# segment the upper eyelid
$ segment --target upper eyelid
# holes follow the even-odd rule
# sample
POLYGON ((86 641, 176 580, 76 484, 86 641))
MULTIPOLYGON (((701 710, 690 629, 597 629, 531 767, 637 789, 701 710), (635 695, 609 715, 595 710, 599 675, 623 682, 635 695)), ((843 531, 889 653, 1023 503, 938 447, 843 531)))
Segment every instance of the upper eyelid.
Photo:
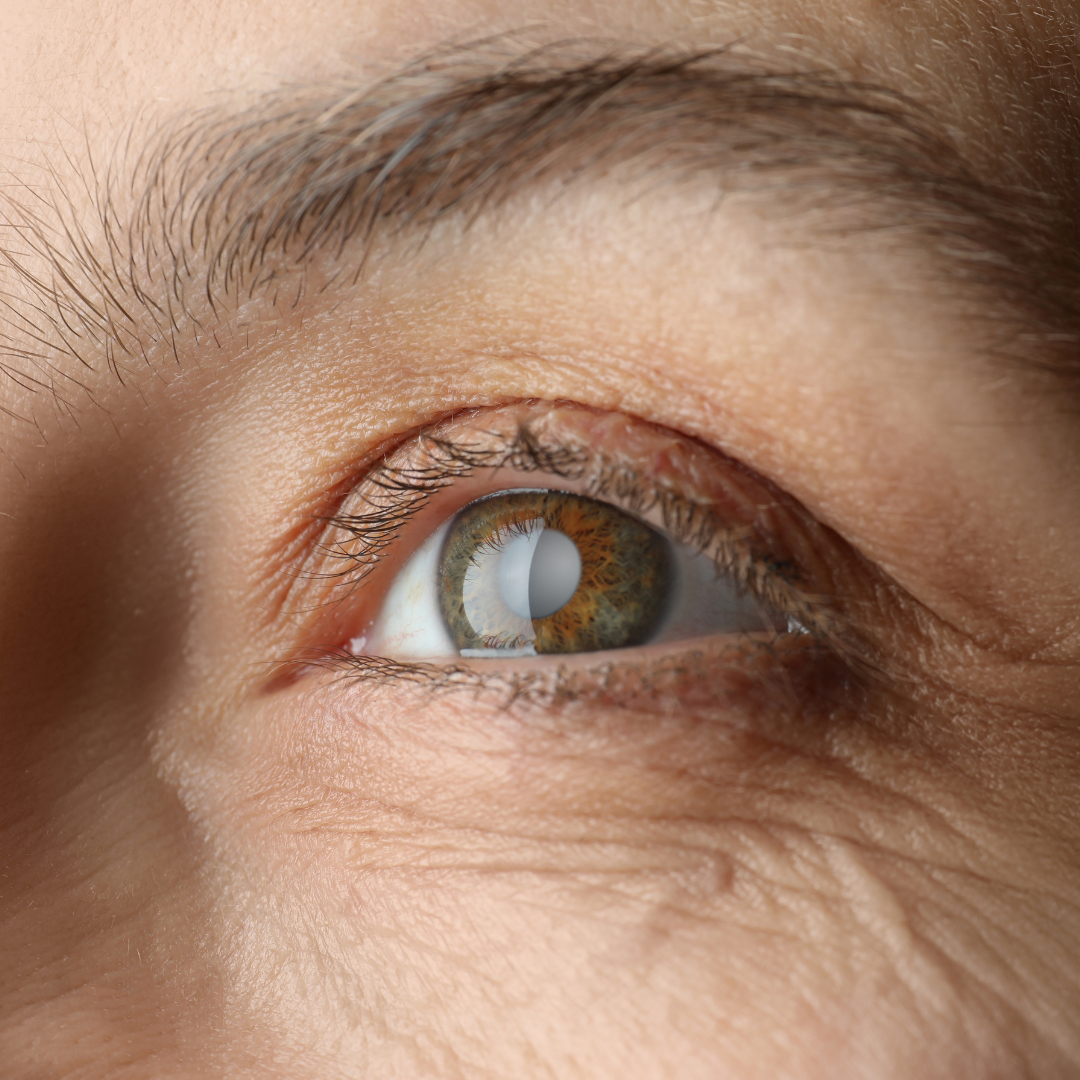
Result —
MULTIPOLYGON (((328 527, 342 530, 363 544, 365 555, 377 556, 382 547, 392 539, 397 526, 425 505, 426 501, 455 480, 473 475, 477 470, 513 469, 530 473, 539 473, 565 481, 578 481, 585 477, 590 466, 601 465, 588 492, 596 497, 624 498, 628 494, 640 495, 644 490, 640 477, 623 474, 624 485, 613 484, 615 477, 602 474, 603 464, 585 445, 545 445, 534 437, 528 424, 521 423, 512 439, 505 440, 502 448, 476 449, 475 443, 457 443, 450 439, 437 437, 431 428, 398 446, 430 446, 434 451, 426 465, 409 467, 390 464, 395 455, 391 453, 376 461, 353 489, 362 499, 367 485, 385 494, 386 502, 380 505, 369 498, 363 500, 368 509, 346 514, 344 505, 334 514, 323 519, 328 527)), ((481 432, 498 440, 504 437, 498 432, 481 432)), ((630 508, 640 511, 643 507, 639 502, 630 508)), ((657 498, 659 491, 653 490, 653 499, 657 498)))

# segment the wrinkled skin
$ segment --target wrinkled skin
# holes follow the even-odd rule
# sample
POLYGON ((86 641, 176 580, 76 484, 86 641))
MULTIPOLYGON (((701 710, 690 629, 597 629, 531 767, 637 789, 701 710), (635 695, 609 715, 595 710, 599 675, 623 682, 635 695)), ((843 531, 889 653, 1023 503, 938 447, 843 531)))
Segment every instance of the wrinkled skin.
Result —
MULTIPOLYGON (((937 273, 933 245, 859 228, 824 242, 802 212, 772 214, 768 194, 745 192, 719 207, 698 181, 658 186, 628 200, 617 171, 584 176, 552 198, 521 192, 467 229, 440 224, 424 247, 323 292, 229 294, 171 337, 143 323, 116 367, 100 337, 63 355, 57 322, 17 314, 48 306, 6 260, 0 475, 0 1053, 5 1078, 732 1078, 736 1080, 1049 1080, 1080 1075, 1080 565, 1074 557, 1080 472, 1070 381, 993 347, 993 301, 937 273), (498 693, 428 693, 416 682, 348 680, 316 666, 279 678, 271 661, 355 633, 348 603, 320 624, 329 585, 295 573, 318 555, 320 514, 396 439, 458 411, 529 399, 573 401, 666 427, 729 454, 828 526, 837 589, 882 669, 824 697, 709 684, 710 708, 654 711, 621 701, 507 703, 498 693)), ((589 36, 639 45, 739 41, 767 64, 883 84, 927 105, 978 176, 1043 197, 1063 248, 1075 230, 1077 13, 1064 5, 784 3, 360 0, 353 4, 29 5, 8 0, 0 38, 6 250, 24 254, 27 208, 51 229, 54 203, 100 242, 93 196, 108 166, 124 172, 155 125, 198 108, 247 109, 252 95, 305 83, 367 83, 440 43, 528 29, 517 43, 589 36)), ((315 255, 311 273, 330 279, 330 251, 315 255)))

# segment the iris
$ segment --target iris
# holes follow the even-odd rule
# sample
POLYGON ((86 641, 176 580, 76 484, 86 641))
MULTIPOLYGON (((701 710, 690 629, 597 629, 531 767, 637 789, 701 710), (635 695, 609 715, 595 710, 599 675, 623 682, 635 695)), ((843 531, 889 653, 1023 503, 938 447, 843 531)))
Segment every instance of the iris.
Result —
POLYGON ((442 616, 457 648, 466 656, 516 651, 522 653, 572 653, 622 648, 645 643, 656 633, 670 606, 674 583, 673 558, 669 541, 652 527, 610 504, 576 494, 552 490, 524 490, 497 493, 465 507, 450 525, 439 555, 438 590, 442 616))

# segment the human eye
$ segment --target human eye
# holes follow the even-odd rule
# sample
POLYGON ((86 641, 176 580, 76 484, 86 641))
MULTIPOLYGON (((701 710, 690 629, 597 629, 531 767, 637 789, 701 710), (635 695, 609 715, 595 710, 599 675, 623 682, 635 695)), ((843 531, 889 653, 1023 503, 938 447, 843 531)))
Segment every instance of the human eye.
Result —
POLYGON ((411 558, 392 583, 365 647, 367 651, 399 658, 454 656, 500 659, 513 657, 605 651, 717 633, 769 633, 779 628, 779 619, 740 579, 702 551, 612 503, 559 488, 509 488, 479 498, 441 525, 411 558))
POLYGON ((668 706, 706 692, 711 677, 738 668, 791 676, 793 668, 815 667, 849 649, 843 617, 833 600, 831 559, 838 541, 774 486, 696 440, 625 415, 570 404, 534 401, 459 415, 411 437, 375 462, 327 520, 312 578, 326 585, 336 639, 321 661, 359 676, 413 675, 421 669, 452 684, 479 685, 496 670, 501 679, 511 670, 547 687, 571 679, 579 696, 589 685, 588 673, 602 670, 609 689, 613 672, 634 671, 634 685, 663 683, 668 706))

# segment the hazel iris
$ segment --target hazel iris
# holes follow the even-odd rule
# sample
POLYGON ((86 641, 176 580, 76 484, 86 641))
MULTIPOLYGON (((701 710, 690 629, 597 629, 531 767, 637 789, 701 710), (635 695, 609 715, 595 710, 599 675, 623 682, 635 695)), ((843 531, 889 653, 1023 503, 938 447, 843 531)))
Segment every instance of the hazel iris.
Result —
POLYGON ((524 653, 571 653, 623 648, 643 644, 656 634, 670 605, 674 579, 673 561, 669 543, 658 531, 610 504, 580 495, 550 490, 523 490, 493 494, 466 507, 450 524, 440 555, 438 589, 441 611, 451 637, 464 656, 518 650, 524 653))

